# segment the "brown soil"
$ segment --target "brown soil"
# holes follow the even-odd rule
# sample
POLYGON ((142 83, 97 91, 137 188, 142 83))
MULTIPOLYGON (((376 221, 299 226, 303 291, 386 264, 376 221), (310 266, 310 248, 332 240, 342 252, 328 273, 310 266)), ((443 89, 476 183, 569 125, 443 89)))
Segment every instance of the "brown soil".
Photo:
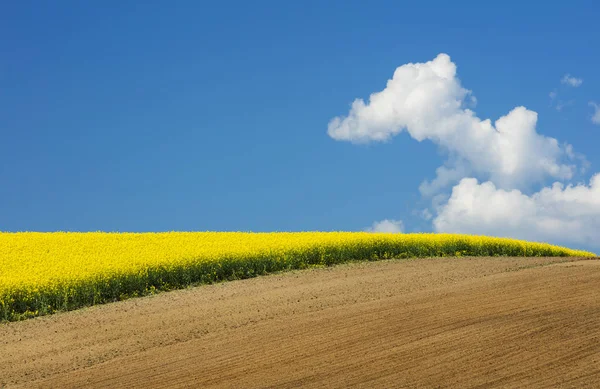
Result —
POLYGON ((565 388, 600 387, 600 260, 548 258, 449 258, 443 259, 398 260, 343 265, 332 268, 293 272, 178 291, 24 321, 0 325, 0 387, 90 387, 115 388, 132 387, 271 388, 314 387, 415 387, 434 388, 540 387, 565 388))

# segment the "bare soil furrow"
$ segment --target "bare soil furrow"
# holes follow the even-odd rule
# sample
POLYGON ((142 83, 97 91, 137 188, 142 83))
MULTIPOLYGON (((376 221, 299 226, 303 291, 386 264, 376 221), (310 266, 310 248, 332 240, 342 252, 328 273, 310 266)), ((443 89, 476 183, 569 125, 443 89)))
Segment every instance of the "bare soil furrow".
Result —
POLYGON ((446 258, 347 264, 331 268, 300 271, 184 290, 0 326, 0 387, 76 388, 153 387, 253 388, 390 387, 444 388, 539 387, 600 387, 600 261, 558 258, 446 258))

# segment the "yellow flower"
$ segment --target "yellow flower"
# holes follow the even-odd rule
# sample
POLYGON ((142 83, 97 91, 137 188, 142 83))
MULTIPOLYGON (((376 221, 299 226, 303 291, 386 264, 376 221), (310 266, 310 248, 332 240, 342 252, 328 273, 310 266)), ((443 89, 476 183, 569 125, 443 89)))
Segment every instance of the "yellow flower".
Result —
POLYGON ((40 314, 121 299, 129 296, 151 294, 158 290, 180 288, 192 284, 247 277, 285 269, 328 265, 353 260, 373 260, 391 258, 474 255, 547 256, 596 256, 592 253, 540 243, 489 237, 446 234, 400 234, 353 232, 252 233, 234 232, 95 233, 0 233, 0 320, 14 320, 40 314))

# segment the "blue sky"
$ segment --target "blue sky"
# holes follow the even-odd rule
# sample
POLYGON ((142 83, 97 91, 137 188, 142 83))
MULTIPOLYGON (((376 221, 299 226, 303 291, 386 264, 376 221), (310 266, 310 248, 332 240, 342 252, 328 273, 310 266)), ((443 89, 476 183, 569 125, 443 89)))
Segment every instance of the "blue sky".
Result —
MULTIPOLYGON (((255 231, 364 230, 385 219, 406 232, 439 230, 506 235, 594 249, 600 247, 600 200, 589 181, 600 169, 600 125, 593 123, 594 102, 600 103, 599 51, 594 49, 600 35, 597 19, 600 6, 593 1, 547 4, 541 9, 533 3, 507 1, 489 5, 482 2, 312 1, 202 2, 81 2, 37 3, 24 1, 2 4, 0 13, 0 231, 99 231, 232 230, 255 231), (456 157, 448 143, 415 139, 405 127, 381 143, 368 135, 365 142, 354 142, 351 135, 334 138, 328 130, 331 119, 351 115, 351 103, 359 97, 368 105, 370 94, 384 90, 396 69, 406 64, 431 62, 443 52, 456 67, 456 80, 478 100, 476 105, 464 100, 478 118, 495 121, 520 105, 537 114, 536 133, 570 145, 579 157, 557 164, 575 166, 570 176, 525 171, 539 178, 535 183, 495 178, 494 168, 479 170, 473 159, 460 179, 476 179, 461 204, 479 193, 484 181, 495 185, 488 193, 499 194, 490 208, 504 206, 503 214, 518 213, 521 205, 530 207, 528 218, 512 223, 491 214, 480 220, 448 203, 460 181, 452 182, 427 196, 418 189, 423 182, 436 178, 436 169, 456 157), (581 186, 581 195, 541 201, 535 194, 557 182, 581 186), (582 82, 577 86, 561 81, 567 75, 582 82), (590 232, 585 238, 576 238, 579 230, 590 232)), ((372 135, 373 122, 359 122, 361 129, 372 135)))

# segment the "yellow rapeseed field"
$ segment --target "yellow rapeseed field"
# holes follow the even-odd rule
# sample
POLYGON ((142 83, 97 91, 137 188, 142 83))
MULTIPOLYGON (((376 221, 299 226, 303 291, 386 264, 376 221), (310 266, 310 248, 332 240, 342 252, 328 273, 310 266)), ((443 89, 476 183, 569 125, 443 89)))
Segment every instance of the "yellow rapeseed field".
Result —
POLYGON ((594 254, 546 244, 507 239, 451 234, 404 234, 329 232, 277 233, 208 232, 128 233, 71 233, 67 232, 45 233, 26 232, 22 233, 0 233, 0 320, 16 320, 135 296, 151 294, 157 291, 179 288, 194 284, 244 278, 276 271, 339 263, 354 260, 467 255, 472 256, 594 256, 594 254))

